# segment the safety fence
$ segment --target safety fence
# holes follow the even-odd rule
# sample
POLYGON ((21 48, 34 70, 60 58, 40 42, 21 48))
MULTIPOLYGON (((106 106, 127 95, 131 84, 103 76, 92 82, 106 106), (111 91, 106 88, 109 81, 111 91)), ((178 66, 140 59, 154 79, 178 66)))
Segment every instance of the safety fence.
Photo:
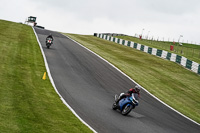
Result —
POLYGON ((116 43, 130 47, 153 55, 175 62, 192 71, 198 74, 200 74, 200 64, 197 63, 186 58, 182 56, 176 55, 178 54, 171 53, 167 51, 161 50, 154 48, 149 47, 138 43, 134 43, 134 42, 121 39, 110 36, 111 35, 95 33, 94 35, 97 37, 101 38, 105 40, 111 41, 116 43))

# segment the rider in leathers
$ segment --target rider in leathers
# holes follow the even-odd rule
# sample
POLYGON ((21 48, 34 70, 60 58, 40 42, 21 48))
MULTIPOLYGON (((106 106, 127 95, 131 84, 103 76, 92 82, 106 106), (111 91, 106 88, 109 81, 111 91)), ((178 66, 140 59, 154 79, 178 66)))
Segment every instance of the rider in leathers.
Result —
POLYGON ((47 42, 48 38, 51 38, 53 43, 53 37, 51 33, 47 36, 46 40, 47 42))
POLYGON ((126 93, 121 93, 117 101, 116 100, 116 104, 118 104, 118 102, 122 99, 127 97, 128 96, 134 95, 135 99, 138 100, 139 100, 140 94, 140 87, 136 85, 135 88, 128 89, 130 90, 125 94, 126 93))

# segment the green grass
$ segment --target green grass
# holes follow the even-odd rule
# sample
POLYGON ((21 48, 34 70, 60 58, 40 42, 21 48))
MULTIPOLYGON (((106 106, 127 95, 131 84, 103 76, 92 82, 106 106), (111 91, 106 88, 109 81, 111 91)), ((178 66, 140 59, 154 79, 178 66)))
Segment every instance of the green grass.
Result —
POLYGON ((65 34, 90 49, 104 58, 124 72, 154 95, 169 105, 187 116, 200 123, 200 76, 192 72, 173 62, 168 61, 146 53, 137 50, 132 48, 121 45, 92 36, 87 35, 65 34))
POLYGON ((25 133, 40 133, 44 132, 55 133, 64 133, 68 132, 72 133, 83 132, 91 132, 91 130, 79 121, 71 112, 62 102, 57 94, 53 88, 47 76, 47 80, 42 80, 43 75, 46 70, 44 64, 43 58, 35 36, 31 27, 21 24, 0 20, 0 133, 12 133, 16 132, 25 133))
POLYGON ((116 36, 116 38, 118 38, 131 41, 145 45, 150 47, 155 48, 162 50, 163 50, 180 55, 185 57, 200 64, 200 45, 196 45, 183 43, 183 45, 181 46, 176 42, 174 45, 173 42, 156 41, 142 39, 141 41, 139 38, 128 36, 116 36), (174 51, 170 51, 170 45, 173 45, 174 47, 174 51))

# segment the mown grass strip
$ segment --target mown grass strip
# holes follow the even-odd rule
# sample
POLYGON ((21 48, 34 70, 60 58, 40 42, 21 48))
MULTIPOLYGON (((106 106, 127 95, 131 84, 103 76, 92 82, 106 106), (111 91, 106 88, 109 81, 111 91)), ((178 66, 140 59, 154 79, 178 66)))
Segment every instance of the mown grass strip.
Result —
POLYGON ((43 75, 46 70, 44 64, 42 55, 35 36, 31 27, 21 24, 0 20, 0 87, 0 133, 26 132, 37 133, 47 132, 51 133, 82 132, 92 132, 91 130, 78 120, 64 104, 63 104, 58 95, 53 88, 47 76, 46 80, 41 79, 43 75))
POLYGON ((92 36, 87 35, 65 34, 101 56, 110 62, 121 70, 145 88, 154 95, 172 107, 194 120, 200 123, 200 76, 192 72, 187 70, 181 66, 173 62, 156 57, 132 48, 121 45, 108 41, 92 36))

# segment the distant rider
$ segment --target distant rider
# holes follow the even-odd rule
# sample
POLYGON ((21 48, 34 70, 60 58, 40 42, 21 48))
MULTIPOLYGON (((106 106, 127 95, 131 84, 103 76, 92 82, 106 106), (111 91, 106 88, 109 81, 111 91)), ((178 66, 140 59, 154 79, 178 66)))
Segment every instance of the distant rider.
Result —
POLYGON ((53 37, 51 33, 47 36, 46 40, 47 42, 48 38, 51 38, 53 43, 53 37))
POLYGON ((140 94, 140 87, 136 85, 135 88, 128 89, 130 90, 126 93, 121 93, 117 101, 116 100, 116 104, 118 104, 118 102, 122 99, 127 97, 128 96, 134 95, 135 99, 138 100, 139 100, 140 94))

